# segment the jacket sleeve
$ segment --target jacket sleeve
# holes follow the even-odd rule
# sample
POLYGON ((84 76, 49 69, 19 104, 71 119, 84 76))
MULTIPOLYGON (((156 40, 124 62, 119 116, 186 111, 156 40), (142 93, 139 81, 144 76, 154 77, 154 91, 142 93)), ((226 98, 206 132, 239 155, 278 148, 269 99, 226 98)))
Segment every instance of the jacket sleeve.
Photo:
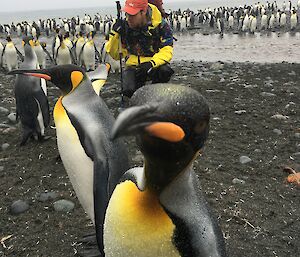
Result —
POLYGON ((152 58, 152 64, 156 67, 157 67, 170 62, 173 56, 173 33, 171 28, 165 20, 166 19, 162 19, 162 21, 160 25, 160 33, 161 47, 158 53, 154 54, 152 58))
MULTIPOLYGON (((105 49, 107 52, 113 59, 118 60, 120 59, 119 54, 119 37, 120 37, 119 33, 112 31, 111 30, 108 42, 105 45, 105 49)), ((122 47, 122 55, 124 58, 127 54, 127 50, 126 49, 122 47)))

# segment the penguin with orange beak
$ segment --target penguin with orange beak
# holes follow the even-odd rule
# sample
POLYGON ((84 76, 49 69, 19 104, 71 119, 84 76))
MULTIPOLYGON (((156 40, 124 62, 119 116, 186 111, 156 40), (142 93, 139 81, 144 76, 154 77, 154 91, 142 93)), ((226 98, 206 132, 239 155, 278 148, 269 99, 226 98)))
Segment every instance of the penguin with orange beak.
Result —
POLYGON ((110 196, 122 175, 128 170, 128 162, 127 151, 121 139, 112 142, 109 137, 111 131, 115 120, 103 100, 98 94, 99 84, 97 85, 97 89, 93 88, 91 79, 101 80, 101 73, 105 81, 107 74, 106 65, 100 67, 89 76, 85 72, 80 66, 71 65, 66 65, 56 66, 48 69, 34 70, 15 70, 9 74, 19 74, 43 78, 51 82, 61 89, 62 95, 58 100, 54 109, 54 119, 56 127, 58 149, 65 168, 78 198, 84 209, 94 223, 95 224, 97 240, 100 252, 103 253, 103 224, 107 206, 110 196), (95 76, 97 71, 99 76, 95 76))
POLYGON ((210 110, 205 100, 197 91, 184 86, 168 84, 153 84, 138 89, 131 99, 131 107, 123 111, 118 117, 112 130, 112 139, 135 134, 137 144, 144 156, 144 167, 131 169, 125 173, 111 196, 106 214, 104 228, 104 248, 106 257, 148 257, 152 256, 163 257, 177 257, 181 256, 196 257, 226 257, 225 243, 222 232, 206 201, 193 168, 193 161, 203 147, 209 132, 209 126, 210 110))

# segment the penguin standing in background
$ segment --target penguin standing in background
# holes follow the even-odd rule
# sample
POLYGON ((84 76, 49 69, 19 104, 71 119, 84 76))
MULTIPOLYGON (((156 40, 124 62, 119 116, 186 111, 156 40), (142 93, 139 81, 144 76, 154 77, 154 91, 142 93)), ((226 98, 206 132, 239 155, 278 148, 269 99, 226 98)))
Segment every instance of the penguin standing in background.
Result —
POLYGON ((74 42, 75 48, 75 52, 77 63, 80 66, 84 65, 82 64, 82 60, 79 60, 79 58, 82 48, 86 41, 87 40, 83 37, 83 33, 80 31, 78 35, 78 37, 75 43, 74 42))
POLYGON ((70 48, 66 45, 63 39, 62 35, 60 35, 58 36, 60 40, 60 44, 56 51, 55 60, 57 65, 63 65, 75 63, 75 61, 72 53, 70 48))
MULTIPOLYGON (((46 81, 43 79, 34 77, 30 77, 22 75, 17 75, 14 88, 15 92, 16 104, 16 110, 17 118, 20 118, 22 126, 22 140, 20 145, 24 145, 30 137, 37 137, 40 141, 45 139, 45 128, 48 127, 50 120, 49 107, 46 90, 46 81)), ((36 55, 33 48, 34 44, 32 37, 25 37, 22 42, 24 46, 25 57, 24 61, 20 66, 21 69, 36 69, 39 67, 36 55)))
MULTIPOLYGON (((128 160, 126 148, 122 140, 111 141, 109 136, 115 121, 104 101, 94 91, 91 81, 83 69, 74 65, 64 65, 40 70, 16 70, 10 74, 21 74, 40 77, 47 79, 61 89, 62 95, 58 100, 54 109, 54 119, 56 128, 58 149, 65 168, 79 200, 84 209, 95 225, 98 244, 101 253, 103 253, 103 227, 104 217, 110 196, 120 178, 128 168, 128 160)), ((95 73, 93 73, 93 79, 95 79, 95 73)), ((105 70, 106 65, 102 65, 105 70)))
POLYGON ((297 14, 296 10, 292 10, 291 13, 290 22, 291 26, 291 30, 292 30, 296 29, 297 23, 297 14))
POLYGON ((17 50, 13 42, 12 41, 10 36, 7 36, 6 41, 7 39, 7 43, 4 48, 2 54, 2 58, 3 64, 5 61, 8 71, 11 71, 12 69, 16 69, 18 68, 18 64, 17 55, 18 55, 17 50))
POLYGON ((2 43, 1 41, 0 44, 0 67, 1 69, 3 65, 2 56, 4 48, 3 44, 2 43))
POLYGON ((95 32, 94 31, 90 33, 89 32, 89 37, 88 39, 82 47, 79 57, 80 62, 84 67, 86 71, 95 70, 95 68, 96 52, 99 56, 99 53, 97 49, 96 48, 94 41, 95 32))
POLYGON ((144 168, 132 168, 124 174, 112 195, 106 212, 104 228, 104 249, 106 257, 153 257, 177 257, 181 256, 198 257, 227 257, 223 236, 215 218, 209 208, 192 166, 194 160, 208 137, 210 111, 205 99, 196 91, 185 86, 168 84, 156 84, 143 87, 137 90, 131 99, 133 107, 127 109, 119 115, 112 130, 112 139, 127 135, 135 135, 137 144, 144 156, 144 168))
POLYGON ((59 34, 60 32, 58 28, 55 31, 55 35, 53 39, 52 46, 52 58, 55 60, 56 55, 58 47, 60 46, 60 34, 59 34))
POLYGON ((34 50, 36 54, 38 63, 40 68, 46 68, 46 59, 44 51, 42 46, 38 38, 34 41, 34 50))

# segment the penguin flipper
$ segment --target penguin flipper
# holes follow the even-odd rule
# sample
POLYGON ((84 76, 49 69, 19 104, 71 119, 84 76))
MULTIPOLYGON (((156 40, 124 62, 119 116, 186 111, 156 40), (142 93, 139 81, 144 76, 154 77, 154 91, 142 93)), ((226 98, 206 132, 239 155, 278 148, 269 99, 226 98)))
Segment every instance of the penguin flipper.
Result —
POLYGON ((38 102, 40 106, 43 118, 44 126, 47 128, 50 122, 50 116, 49 105, 48 100, 41 87, 41 90, 35 91, 34 90, 33 96, 38 102))
POLYGON ((160 201, 162 205, 166 210, 176 227, 173 237, 173 243, 181 253, 185 253, 185 256, 199 256, 206 257, 210 256, 219 257, 226 257, 225 243, 223 237, 222 232, 219 227, 215 218, 210 210, 202 192, 198 179, 192 170, 187 170, 181 174, 164 189, 160 196, 160 201))
POLYGON ((107 159, 103 162, 99 160, 94 160, 94 177, 93 181, 94 183, 93 187, 94 201, 94 211, 95 223, 96 237, 99 250, 102 256, 104 256, 103 230, 104 226, 104 221, 106 210, 108 205, 109 197, 109 188, 108 184, 109 176, 109 165, 107 159))

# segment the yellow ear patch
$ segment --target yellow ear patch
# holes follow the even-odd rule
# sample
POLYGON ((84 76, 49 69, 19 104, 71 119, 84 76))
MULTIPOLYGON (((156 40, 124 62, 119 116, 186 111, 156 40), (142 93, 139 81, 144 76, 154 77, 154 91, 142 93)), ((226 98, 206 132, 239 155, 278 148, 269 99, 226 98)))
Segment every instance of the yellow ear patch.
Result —
POLYGON ((79 71, 73 71, 71 74, 71 80, 73 88, 73 89, 77 87, 79 85, 83 78, 83 74, 79 71))
POLYGON ((30 40, 29 42, 30 46, 34 47, 35 45, 33 40, 30 40))
POLYGON ((151 135, 164 140, 171 142, 178 142, 182 140, 184 138, 185 134, 185 133, 181 127, 173 123, 169 122, 156 122, 146 127, 146 131, 151 135))
POLYGON ((22 41, 22 45, 24 48, 25 43, 26 42, 22 41))

